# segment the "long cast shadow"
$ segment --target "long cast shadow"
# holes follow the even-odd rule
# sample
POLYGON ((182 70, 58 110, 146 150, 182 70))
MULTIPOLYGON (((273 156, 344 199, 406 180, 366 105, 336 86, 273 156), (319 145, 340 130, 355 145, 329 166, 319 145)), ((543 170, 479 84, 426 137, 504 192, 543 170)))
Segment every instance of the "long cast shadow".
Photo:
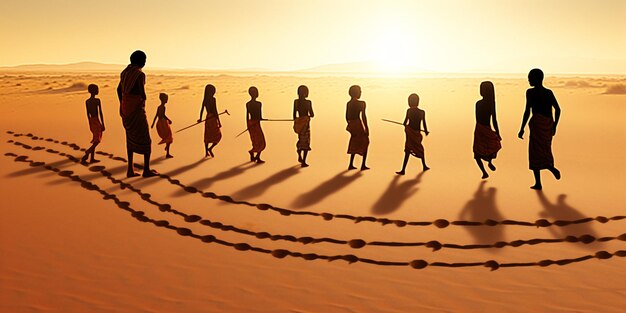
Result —
POLYGON ((272 186, 283 182, 291 177, 295 175, 299 172, 300 166, 292 166, 276 173, 263 180, 256 183, 252 185, 246 187, 234 193, 233 197, 237 199, 247 199, 262 195, 265 192, 272 186))
POLYGON ((292 205, 297 208, 301 208, 313 205, 321 201, 325 198, 345 187, 357 179, 362 176, 361 171, 349 176, 345 175, 350 171, 345 170, 319 185, 313 189, 301 195, 295 199, 292 205))
MULTIPOLYGON (((174 178, 177 175, 184 173, 197 167, 205 161, 207 160, 203 158, 195 162, 188 164, 167 172, 162 173, 174 178)), ((135 184, 136 186, 143 187, 154 184, 161 180, 155 179, 142 179, 135 184)), ((151 165, 156 163, 153 161, 151 161, 151 165)), ((160 159, 165 160, 165 157, 161 157, 160 159)))
MULTIPOLYGON (((538 190, 537 193, 539 200, 544 210, 539 213, 540 217, 550 220, 567 220, 572 221, 587 218, 583 214, 576 209, 572 207, 565 202, 567 195, 563 194, 559 195, 555 204, 550 202, 542 191, 538 190)), ((555 238, 563 238, 567 236, 579 236, 587 234, 598 238, 597 234, 590 223, 583 223, 581 224, 573 224, 561 227, 549 227, 547 228, 555 238)), ((577 245, 590 250, 597 250, 598 247, 604 246, 604 243, 596 241, 591 245, 577 245)))
MULTIPOLYGON (((504 219, 497 206, 496 201, 496 195, 497 189, 492 187, 485 191, 486 181, 482 180, 480 183, 472 199, 468 201, 458 216, 460 220, 483 222, 488 219, 499 221, 504 219)), ((504 241, 504 229, 505 225, 496 225, 489 227, 482 226, 478 227, 465 227, 474 238, 476 244, 492 244, 499 241, 504 241)), ((499 252, 501 249, 487 249, 491 252, 499 252)))
POLYGON ((372 213, 378 215, 390 214, 400 208, 404 202, 406 200, 412 196, 418 190, 417 186, 420 182, 424 172, 420 172, 415 178, 401 183, 399 183, 400 176, 396 175, 392 180, 383 194, 372 207, 372 213))
MULTIPOLYGON (((228 179, 242 174, 247 170, 253 168, 256 164, 254 163, 246 162, 237 165, 227 170, 218 173, 211 177, 206 177, 199 180, 190 184, 190 186, 194 186, 199 190, 203 190, 213 185, 215 182, 228 179)), ((181 189, 172 194, 173 196, 180 197, 184 196, 188 194, 185 190, 181 189)))
MULTIPOLYGON (((125 174, 126 174, 127 169, 127 165, 125 163, 124 165, 120 165, 108 168, 107 167, 107 171, 114 175, 125 174)), ((166 159, 164 156, 157 158, 150 161, 151 166, 162 162, 166 159)), ((90 180, 100 177, 101 176, 97 173, 91 173, 84 176, 85 179, 90 180)), ((136 166, 143 166, 141 162, 134 162, 135 168, 139 168, 136 166)), ((100 165, 98 164, 100 163, 96 164, 94 165, 100 165)), ((146 181, 148 180, 143 180, 146 181)))

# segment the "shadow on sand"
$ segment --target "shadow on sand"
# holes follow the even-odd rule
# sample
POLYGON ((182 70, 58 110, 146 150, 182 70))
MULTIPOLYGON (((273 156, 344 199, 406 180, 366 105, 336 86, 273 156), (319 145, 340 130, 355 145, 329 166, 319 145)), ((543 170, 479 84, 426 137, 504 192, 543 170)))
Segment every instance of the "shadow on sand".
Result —
MULTIPOLYGON (((536 191, 540 202, 544 210, 539 213, 540 216, 551 221, 562 220, 568 220, 572 221, 587 218, 581 212, 567 204, 565 201, 567 195, 563 194, 559 195, 556 202, 554 204, 549 201, 543 192, 539 190, 540 191, 536 191)), ((581 224, 573 224, 561 227, 548 227, 549 232, 556 238, 563 238, 567 236, 579 236, 588 234, 598 238, 597 234, 590 223, 583 223, 581 224)), ((586 245, 577 245, 594 251, 599 247, 605 246, 603 242, 594 241, 596 242, 586 245)))
POLYGON ((300 195, 300 196, 293 201, 292 205, 297 208, 301 208, 310 206, 320 202, 325 198, 337 192, 362 176, 361 172, 357 172, 352 175, 346 175, 350 171, 345 170, 326 181, 309 191, 300 195))
MULTIPOLYGON (((458 216, 460 220, 464 220, 482 222, 489 219, 500 221, 504 219, 497 206, 496 201, 496 195, 497 189, 493 187, 485 190, 486 181, 482 180, 480 183, 472 199, 468 201, 458 216)), ((487 226, 465 227, 474 238, 475 244, 492 244, 499 241, 504 241, 504 229, 505 225, 497 225, 493 226, 487 226)), ((488 249, 489 252, 498 252, 502 249, 488 249)))
POLYGON ((237 199, 248 199, 262 195, 265 192, 272 186, 283 182, 298 173, 301 168, 299 164, 298 166, 293 166, 282 170, 270 176, 265 179, 254 184, 246 187, 234 193, 233 197, 237 199))
MULTIPOLYGON (((242 174, 247 170, 252 168, 256 166, 256 163, 245 162, 237 165, 227 170, 218 173, 211 177, 206 177, 199 180, 190 184, 190 186, 193 186, 199 190, 203 190, 213 185, 215 182, 228 179, 242 174)), ((180 197, 188 195, 188 192, 182 189, 180 189, 172 194, 173 196, 180 197)))
POLYGON ((389 184, 387 188, 381 196, 372 207, 372 213, 376 215, 382 215, 389 214, 399 209, 406 200, 418 191, 417 185, 420 183, 422 176, 425 172, 420 172, 415 178, 401 183, 399 183, 400 175, 396 175, 389 184))

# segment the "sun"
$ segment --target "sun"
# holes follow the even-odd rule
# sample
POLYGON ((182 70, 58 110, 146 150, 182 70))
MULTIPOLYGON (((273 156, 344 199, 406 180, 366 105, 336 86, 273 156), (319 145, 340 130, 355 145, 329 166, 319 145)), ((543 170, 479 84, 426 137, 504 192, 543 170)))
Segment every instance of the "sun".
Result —
POLYGON ((411 34, 410 30, 404 29, 400 27, 386 27, 378 32, 374 38, 372 49, 372 59, 381 72, 394 73, 410 71, 415 65, 419 57, 414 38, 411 34))

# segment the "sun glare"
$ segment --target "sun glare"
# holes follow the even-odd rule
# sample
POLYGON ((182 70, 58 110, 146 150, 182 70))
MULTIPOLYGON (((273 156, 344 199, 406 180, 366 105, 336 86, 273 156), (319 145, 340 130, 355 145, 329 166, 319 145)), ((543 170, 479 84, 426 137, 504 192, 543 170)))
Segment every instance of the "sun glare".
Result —
POLYGON ((409 32, 399 27, 382 29, 375 37, 372 49, 372 57, 379 71, 391 73, 404 72, 411 71, 412 67, 416 64, 417 54, 416 43, 409 32))

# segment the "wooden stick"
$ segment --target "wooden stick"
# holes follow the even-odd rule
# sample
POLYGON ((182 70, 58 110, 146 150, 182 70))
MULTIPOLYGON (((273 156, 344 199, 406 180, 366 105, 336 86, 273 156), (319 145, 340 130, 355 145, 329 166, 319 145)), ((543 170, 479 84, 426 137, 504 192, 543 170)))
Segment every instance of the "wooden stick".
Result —
MULTIPOLYGON (((206 121, 206 119, 200 121, 181 129, 175 132, 178 133, 185 130, 197 125, 201 123, 206 121)), ((229 115, 231 114, 227 111, 229 110, 225 110, 225 111, 218 114, 219 115, 225 114, 229 115)))

